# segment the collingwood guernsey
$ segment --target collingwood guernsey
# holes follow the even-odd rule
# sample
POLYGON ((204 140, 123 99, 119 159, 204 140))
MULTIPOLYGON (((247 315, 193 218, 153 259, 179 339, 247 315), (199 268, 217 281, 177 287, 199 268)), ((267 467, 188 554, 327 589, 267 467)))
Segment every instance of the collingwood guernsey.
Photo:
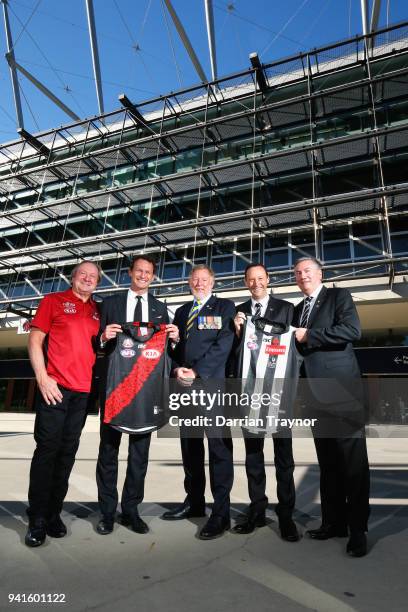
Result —
POLYGON ((107 391, 104 415, 104 422, 124 433, 134 433, 152 431, 164 425, 166 420, 165 399, 166 395, 164 387, 168 379, 167 356, 167 335, 165 329, 166 325, 149 323, 127 323, 121 325, 123 331, 117 335, 116 347, 110 358, 107 376, 107 391))
POLYGON ((241 416, 245 421, 243 427, 252 433, 266 434, 278 432, 286 427, 287 423, 291 421, 296 394, 301 358, 295 346, 294 328, 260 318, 247 317, 244 329, 244 345, 242 353, 242 393, 249 398, 264 396, 268 401, 263 401, 261 406, 255 406, 250 402, 246 405, 240 404, 241 416))

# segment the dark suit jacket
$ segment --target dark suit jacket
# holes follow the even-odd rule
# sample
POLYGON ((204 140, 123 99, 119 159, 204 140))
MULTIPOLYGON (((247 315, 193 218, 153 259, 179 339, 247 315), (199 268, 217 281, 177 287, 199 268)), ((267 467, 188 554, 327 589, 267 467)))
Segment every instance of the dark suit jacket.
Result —
POLYGON ((173 361, 172 368, 183 366, 193 368, 201 379, 224 379, 226 363, 230 353, 234 337, 233 318, 235 314, 235 307, 233 301, 212 296, 199 312, 199 316, 219 316, 222 320, 222 328, 218 330, 204 329, 198 329, 198 320, 196 319, 190 331, 188 338, 186 338, 186 325, 193 302, 186 303, 177 309, 175 315, 173 323, 179 327, 180 335, 180 341, 173 352, 173 361))
MULTIPOLYGON (((126 322, 127 306, 127 292, 108 297, 102 303, 100 309, 100 327, 98 337, 98 345, 100 342, 100 337, 108 324, 116 323, 120 324, 126 322)), ((150 322, 167 324, 169 322, 169 318, 166 305, 158 300, 149 293, 148 296, 148 313, 150 322)), ((100 388, 103 396, 106 388, 106 378, 109 359, 116 346, 116 339, 112 339, 107 342, 104 348, 105 357, 100 372, 100 388)))
MULTIPOLYGON (((361 392, 361 386, 356 379, 360 379, 361 375, 353 349, 352 342, 359 339, 361 335, 361 327, 356 309, 349 291, 343 288, 329 288, 323 287, 320 292, 309 317, 306 343, 298 343, 297 347, 304 360, 304 371, 312 391, 316 398, 323 403, 333 403, 344 402, 360 396, 361 392)), ((304 302, 303 300, 295 307, 293 325, 299 327, 304 302)))
MULTIPOLYGON (((267 308, 263 317, 274 323, 280 323, 288 327, 292 324, 294 309, 292 304, 284 300, 275 298, 270 294, 267 308)), ((240 373, 240 366, 242 359, 242 352, 244 347, 243 336, 242 332, 239 338, 235 335, 233 350, 231 354, 231 358, 229 362, 228 371, 228 376, 239 377, 240 373)), ((252 304, 251 299, 247 300, 247 301, 236 306, 236 312, 242 312, 250 316, 252 312, 251 308, 252 304)))

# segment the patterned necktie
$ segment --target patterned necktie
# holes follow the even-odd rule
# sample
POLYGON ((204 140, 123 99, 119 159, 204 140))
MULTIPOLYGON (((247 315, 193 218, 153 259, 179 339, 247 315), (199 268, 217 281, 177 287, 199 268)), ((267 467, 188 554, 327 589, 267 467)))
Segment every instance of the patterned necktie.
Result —
POLYGON ((134 322, 138 322, 142 321, 142 306, 141 301, 142 297, 138 294, 136 297, 137 302, 135 307, 133 320, 134 322))
POLYGON ((255 306, 255 311, 253 316, 252 319, 253 320, 260 318, 261 314, 262 307, 261 303, 256 303, 255 306))
POLYGON ((306 328, 307 326, 309 316, 311 307, 311 303, 313 298, 309 296, 305 298, 304 303, 304 307, 300 323, 300 328, 306 328))
POLYGON ((188 338, 189 334, 190 331, 194 323, 194 322, 198 315, 198 313, 201 307, 201 303, 200 300, 195 300, 189 314, 186 327, 186 338, 188 338))

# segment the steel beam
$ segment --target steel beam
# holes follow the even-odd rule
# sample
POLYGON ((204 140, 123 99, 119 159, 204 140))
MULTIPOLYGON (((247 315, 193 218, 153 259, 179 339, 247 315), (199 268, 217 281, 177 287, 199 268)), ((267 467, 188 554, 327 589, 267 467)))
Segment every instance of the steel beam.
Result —
POLYGON ((204 0, 206 17, 207 33, 209 49, 211 66, 212 80, 217 80, 217 68, 216 49, 214 27, 213 5, 212 0, 204 0))
POLYGON ((361 0, 361 7, 362 27, 364 36, 367 36, 368 32, 368 13, 367 0, 361 0))
POLYGON ((202 67, 193 48, 185 30, 175 11, 175 10, 170 0, 164 0, 166 6, 175 26, 183 44, 195 68, 198 75, 202 82, 209 82, 202 67))
MULTIPOLYGON (((11 77, 14 101, 17 120, 17 128, 24 128, 24 123, 22 110, 18 77, 15 65, 9 62, 10 73, 11 77)), ((7 43, 7 53, 12 59, 15 62, 14 52, 10 24, 8 14, 7 0, 1 0, 3 7, 4 20, 7 43)))
POLYGON ((94 74, 98 102, 99 114, 103 114, 104 110, 103 93, 102 89, 100 65, 96 30, 95 23, 94 13, 93 0, 85 0, 86 4, 88 23, 88 27, 90 39, 94 74))
POLYGON ((56 96, 42 83, 28 71, 22 66, 17 62, 11 54, 7 53, 6 58, 10 66, 13 66, 20 72, 34 85, 47 97, 52 101, 60 108, 70 117, 75 120, 81 121, 78 115, 77 115, 56 96))
POLYGON ((381 4, 381 0, 374 0, 373 3, 371 17, 370 28, 370 32, 373 32, 377 30, 380 12, 381 4))

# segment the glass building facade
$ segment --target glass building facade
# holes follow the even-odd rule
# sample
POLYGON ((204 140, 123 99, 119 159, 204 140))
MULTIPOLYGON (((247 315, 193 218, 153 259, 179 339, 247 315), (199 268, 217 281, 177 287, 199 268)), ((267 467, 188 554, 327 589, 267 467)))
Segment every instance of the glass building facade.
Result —
POLYGON ((43 294, 67 288, 71 268, 82 259, 99 259, 105 275, 98 291, 106 293, 128 286, 128 257, 141 251, 156 254, 159 264, 154 291, 159 296, 183 295, 192 263, 207 262, 216 271, 218 291, 242 287, 242 273, 248 261, 261 260, 270 271, 272 286, 291 283, 291 269, 295 259, 306 254, 318 257, 324 265, 326 279, 391 278, 408 271, 408 183, 407 179, 408 135, 408 25, 402 24, 367 37, 360 37, 277 62, 255 66, 250 70, 136 105, 123 96, 121 110, 34 136, 24 133, 20 140, 0 146, 0 309, 12 303, 34 308, 43 294))

